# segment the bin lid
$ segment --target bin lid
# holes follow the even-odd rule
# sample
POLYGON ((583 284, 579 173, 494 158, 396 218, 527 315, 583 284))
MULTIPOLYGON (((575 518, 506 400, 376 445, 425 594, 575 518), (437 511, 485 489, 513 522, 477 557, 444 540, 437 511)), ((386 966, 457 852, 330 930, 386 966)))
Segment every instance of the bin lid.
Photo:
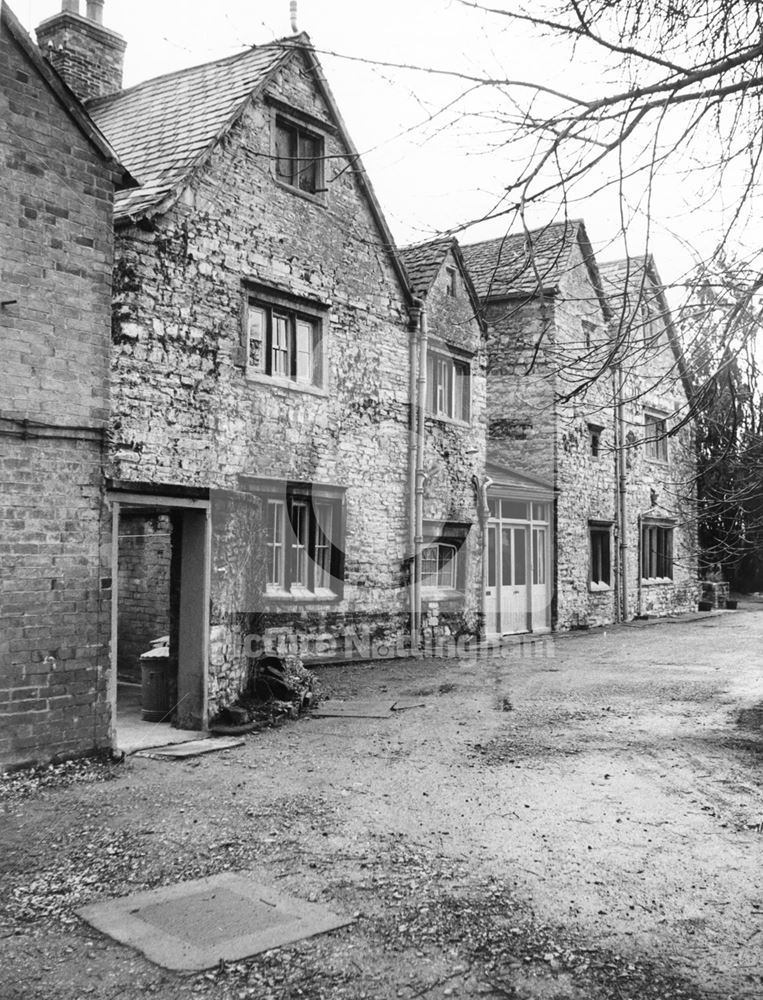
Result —
POLYGON ((152 660, 163 659, 169 659, 169 649, 166 647, 156 647, 140 655, 139 659, 142 661, 148 659, 152 660))

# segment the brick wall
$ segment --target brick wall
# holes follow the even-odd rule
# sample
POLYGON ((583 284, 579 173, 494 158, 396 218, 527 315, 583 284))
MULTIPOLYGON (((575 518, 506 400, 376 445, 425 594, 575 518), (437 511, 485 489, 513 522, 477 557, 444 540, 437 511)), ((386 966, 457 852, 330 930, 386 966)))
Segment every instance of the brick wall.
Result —
POLYGON ((118 671, 120 679, 140 681, 139 656, 149 649, 152 641, 170 632, 170 587, 171 525, 167 514, 149 517, 123 512, 120 518, 119 540, 118 637, 118 671))
POLYGON ((123 62, 126 43, 120 35, 85 17, 69 12, 61 12, 43 22, 35 31, 41 51, 82 102, 116 93, 122 89, 123 62))
POLYGON ((0 158, 3 164, 3 196, 0 200, 1 299, 14 301, 0 310, 3 363, 0 369, 0 538, 2 574, 0 586, 0 766, 82 752, 109 744, 109 712, 107 700, 110 577, 108 537, 102 518, 101 434, 108 406, 108 320, 110 303, 112 178, 97 154, 62 108, 8 32, 0 34, 0 158), (38 422, 25 428, 23 420, 38 422))

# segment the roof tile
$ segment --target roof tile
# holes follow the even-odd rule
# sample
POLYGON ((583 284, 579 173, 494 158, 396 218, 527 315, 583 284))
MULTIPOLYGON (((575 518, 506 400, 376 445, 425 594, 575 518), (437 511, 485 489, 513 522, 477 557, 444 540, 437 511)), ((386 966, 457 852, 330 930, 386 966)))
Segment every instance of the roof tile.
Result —
POLYGON ((553 223, 528 233, 522 232, 462 247, 462 251, 478 295, 481 299, 506 297, 537 293, 540 284, 546 290, 556 288, 570 265, 570 254, 578 238, 583 224, 581 220, 566 220, 559 223, 553 223))
POLYGON ((139 215, 155 207, 183 182, 189 170, 258 86, 262 84, 302 36, 257 47, 234 56, 153 79, 112 96, 91 102, 88 107, 90 115, 109 140, 130 172, 140 183, 142 187, 118 193, 115 205, 115 217, 139 215))

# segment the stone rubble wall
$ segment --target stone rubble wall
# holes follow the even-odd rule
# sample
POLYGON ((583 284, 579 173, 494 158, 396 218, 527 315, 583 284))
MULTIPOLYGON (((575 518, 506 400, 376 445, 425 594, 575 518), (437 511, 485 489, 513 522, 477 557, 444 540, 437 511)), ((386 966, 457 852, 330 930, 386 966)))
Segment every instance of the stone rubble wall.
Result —
MULTIPOLYGON (((617 619, 617 602, 615 566, 619 540, 613 527, 611 552, 612 586, 601 590, 590 587, 590 521, 617 523, 618 486, 613 374, 606 367, 608 337, 601 305, 579 251, 575 251, 557 297, 487 303, 490 330, 488 373, 488 456, 523 473, 553 480, 556 490, 554 627, 563 630, 607 624, 617 619), (589 424, 601 427, 598 458, 591 453, 589 424), (592 384, 569 396, 573 390, 599 369, 602 373, 592 384), (593 324, 590 347, 586 347, 583 320, 593 324)), ((644 454, 644 413, 649 408, 685 416, 686 399, 673 354, 664 346, 646 353, 633 344, 628 348, 625 419, 627 470, 627 569, 629 614, 667 615, 695 610, 698 592, 694 486, 695 459, 692 429, 690 423, 670 439, 670 463, 651 462, 644 454), (674 523, 674 580, 642 585, 639 559, 641 518, 652 516, 674 523)))
MULTIPOLYGON (((274 179, 270 140, 272 107, 260 100, 249 106, 172 210, 148 222, 118 228, 113 323, 113 398, 111 472, 122 481, 238 490, 241 475, 342 487, 346 520, 344 589, 337 601, 273 605, 259 596, 249 612, 285 618, 298 633, 316 616, 336 635, 354 618, 397 629, 407 614, 409 403, 409 318, 405 300, 388 252, 338 135, 326 134, 326 194, 302 195, 274 179), (245 281, 327 305, 328 379, 325 391, 301 391, 250 378, 239 364, 245 281)), ((479 470, 480 454, 467 455, 472 433, 450 433, 444 445, 433 431, 427 444, 453 480, 434 473, 430 509, 445 518, 456 512, 477 522, 471 475, 479 470)), ((300 59, 294 59, 269 89, 278 99, 326 121, 330 115, 300 59)), ((245 672, 230 623, 215 623, 212 684, 220 692, 231 692, 245 672)), ((475 392, 477 437, 485 387, 475 392)))

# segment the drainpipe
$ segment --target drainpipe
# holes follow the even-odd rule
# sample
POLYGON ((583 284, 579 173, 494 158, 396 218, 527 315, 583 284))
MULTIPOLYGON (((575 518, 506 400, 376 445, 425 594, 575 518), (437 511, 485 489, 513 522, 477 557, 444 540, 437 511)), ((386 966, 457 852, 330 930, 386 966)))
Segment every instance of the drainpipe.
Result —
POLYGON ((478 515, 481 531, 481 582, 480 613, 482 625, 481 631, 483 639, 486 633, 486 593, 488 586, 488 562, 489 558, 488 545, 488 531, 489 509, 487 493, 494 480, 486 476, 481 482, 478 477, 474 475, 473 479, 479 503, 478 515))
POLYGON ((617 374, 616 404, 617 410, 617 435, 618 439, 617 458, 618 487, 619 499, 618 509, 619 523, 620 573, 622 620, 627 622, 629 618, 629 612, 627 562, 628 552, 627 509, 626 445, 625 434, 624 405, 624 377, 622 365, 618 365, 617 374))
POLYGON ((638 596, 638 614, 640 618, 644 615, 643 607, 642 569, 643 561, 643 544, 642 521, 642 515, 638 514, 638 568, 637 576, 638 596))
POLYGON ((426 476, 424 470, 425 416, 427 380, 428 319, 426 310, 423 306, 420 313, 420 332, 418 348, 418 360, 416 406, 416 452, 414 540, 414 609, 416 629, 414 634, 417 648, 421 640, 422 601, 421 596, 421 555, 423 548, 423 521, 424 497, 426 476))
POLYGON ((410 570, 408 582, 408 599, 410 636, 411 648, 414 649, 414 638, 417 634, 416 595, 415 581, 416 573, 416 495, 418 464, 418 409, 417 405, 418 349, 419 331, 421 320, 421 303, 417 302, 411 310, 411 322, 409 352, 409 389, 410 411, 409 442, 409 469, 408 552, 410 560, 410 570))

